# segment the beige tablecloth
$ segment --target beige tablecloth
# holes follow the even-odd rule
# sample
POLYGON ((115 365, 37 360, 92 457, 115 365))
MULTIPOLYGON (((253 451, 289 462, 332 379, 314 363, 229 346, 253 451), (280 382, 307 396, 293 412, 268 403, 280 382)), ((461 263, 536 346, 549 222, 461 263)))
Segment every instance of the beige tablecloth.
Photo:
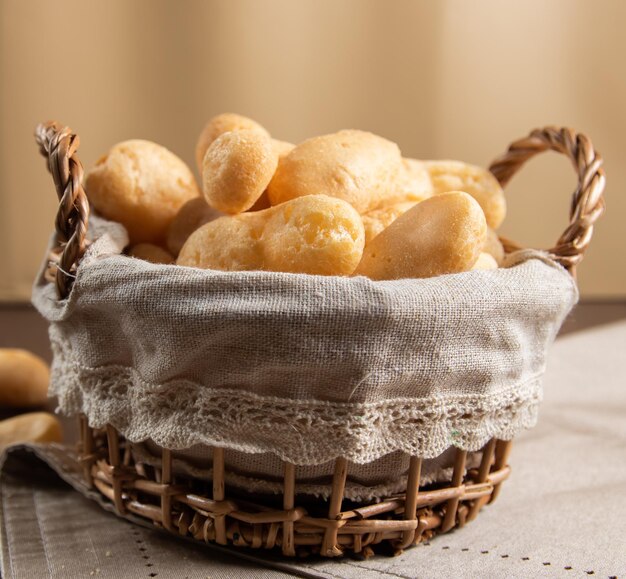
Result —
MULTIPOLYGON (((6 579, 38 577, 68 578, 97 576, 102 578, 167 577, 194 578, 306 576, 333 579, 481 577, 626 577, 626 375, 623 364, 626 351, 626 321, 559 338, 552 350, 545 386, 546 394, 537 427, 516 439, 511 459, 513 473, 497 502, 483 510, 477 520, 466 527, 410 550, 398 558, 377 557, 370 560, 320 560, 290 561, 247 553, 245 560, 240 552, 191 544, 119 519, 72 490, 39 460, 33 465, 32 452, 16 449, 6 462, 0 480, 0 521, 2 572, 6 579)), ((53 448, 45 456, 65 478, 77 484, 70 471, 64 473, 53 448)))

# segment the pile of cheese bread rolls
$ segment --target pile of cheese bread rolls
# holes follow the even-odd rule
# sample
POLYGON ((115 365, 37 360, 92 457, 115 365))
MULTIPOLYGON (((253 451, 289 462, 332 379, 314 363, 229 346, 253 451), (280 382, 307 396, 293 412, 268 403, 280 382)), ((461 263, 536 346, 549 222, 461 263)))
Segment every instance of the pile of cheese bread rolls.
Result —
POLYGON ((296 145, 274 139, 265 128, 247 117, 228 113, 211 118, 201 133, 196 146, 196 160, 203 187, 199 188, 189 167, 173 153, 154 143, 135 139, 117 144, 87 173, 86 190, 91 203, 98 213, 125 226, 130 238, 129 255, 152 262, 228 271, 261 270, 324 275, 363 275, 375 280, 428 277, 471 270, 497 268, 505 253, 495 231, 501 225, 506 211, 504 193, 494 176, 484 169, 456 161, 420 161, 403 157, 397 144, 368 132, 353 129, 316 137, 296 145))

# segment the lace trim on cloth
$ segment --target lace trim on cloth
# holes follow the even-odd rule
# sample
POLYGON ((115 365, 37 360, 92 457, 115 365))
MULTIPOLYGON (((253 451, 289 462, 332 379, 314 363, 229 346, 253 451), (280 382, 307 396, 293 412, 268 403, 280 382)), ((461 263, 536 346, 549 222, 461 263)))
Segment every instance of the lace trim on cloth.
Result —
POLYGON ((535 376, 522 384, 515 384, 488 395, 450 394, 419 398, 398 398, 366 403, 345 403, 310 400, 293 400, 228 389, 213 389, 185 380, 174 380, 161 384, 148 383, 132 368, 120 366, 86 367, 72 359, 68 345, 51 331, 52 346, 55 355, 52 369, 51 394, 58 396, 60 411, 67 415, 85 413, 91 426, 98 428, 111 424, 132 443, 151 439, 160 446, 174 450, 189 448, 195 444, 215 445, 248 453, 271 452, 283 460, 298 465, 317 465, 341 457, 358 464, 368 463, 396 450, 427 458, 434 458, 451 446, 470 451, 477 451, 492 437, 509 440, 522 430, 535 425, 542 395, 541 376, 535 376))

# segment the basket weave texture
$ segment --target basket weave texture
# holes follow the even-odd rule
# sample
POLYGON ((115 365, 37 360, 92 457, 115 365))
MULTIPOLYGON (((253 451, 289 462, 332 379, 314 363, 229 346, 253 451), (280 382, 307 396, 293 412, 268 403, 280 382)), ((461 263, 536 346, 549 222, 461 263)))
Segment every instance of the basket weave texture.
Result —
POLYGON ((491 169, 505 183, 526 158, 550 147, 570 155, 581 179, 572 204, 571 225, 549 252, 513 251, 503 269, 416 280, 388 282, 255 272, 220 273, 148 264, 119 255, 127 241, 122 227, 91 218, 89 248, 86 253, 88 212, 76 157, 77 138, 67 129, 51 124, 38 128, 38 139, 47 158, 62 202, 50 261, 35 289, 34 302, 50 323, 54 357, 52 388, 66 414, 84 414, 81 427, 86 476, 123 512, 130 509, 173 531, 218 543, 270 548, 279 545, 285 555, 294 555, 298 546, 333 557, 347 550, 369 554, 372 545, 385 544, 398 550, 473 519, 508 474, 506 463, 510 438, 535 422, 546 350, 577 297, 575 285, 562 266, 573 273, 603 207, 601 162, 587 139, 568 130, 544 129, 517 143, 491 169), (252 454, 272 453, 281 459, 279 471, 266 478, 282 491, 278 497, 232 487, 227 501, 225 483, 230 486, 228 454, 234 451, 252 454), (355 493, 349 472, 366 488, 381 480, 359 477, 360 464, 369 466, 395 450, 407 454, 402 472, 385 473, 398 487, 378 485, 383 493, 355 493), (210 481, 182 476, 172 452, 200 444, 211 447, 210 481), (454 446, 458 449, 433 486, 423 488, 422 464, 454 446), (322 465, 314 480, 322 478, 316 502, 298 492, 298 468, 322 465), (136 459, 131 443, 149 439, 162 449, 158 464, 136 459))

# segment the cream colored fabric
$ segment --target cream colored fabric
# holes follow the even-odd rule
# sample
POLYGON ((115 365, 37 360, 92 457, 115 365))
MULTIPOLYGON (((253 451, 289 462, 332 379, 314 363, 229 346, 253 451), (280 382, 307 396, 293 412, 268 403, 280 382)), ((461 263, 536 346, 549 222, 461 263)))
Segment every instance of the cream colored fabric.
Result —
MULTIPOLYGON (((34 304, 51 323, 50 334, 54 356, 50 391, 58 396, 61 411, 67 414, 85 413, 94 427, 112 424, 134 443, 149 439, 173 450, 214 444, 245 453, 270 453, 297 465, 321 465, 341 456, 359 466, 398 451, 433 459, 452 446, 474 451, 492 437, 508 439, 536 422, 546 350, 577 297, 576 285, 562 268, 535 251, 510 255, 507 268, 431 278, 376 282, 362 277, 348 278, 257 272, 221 272, 151 264, 118 254, 127 241, 122 227, 93 218, 90 229, 96 238, 85 257, 69 299, 57 302, 53 286, 39 281, 34 290, 34 304)), ((406 467, 389 468, 387 463, 363 481, 396 482, 406 467)))

